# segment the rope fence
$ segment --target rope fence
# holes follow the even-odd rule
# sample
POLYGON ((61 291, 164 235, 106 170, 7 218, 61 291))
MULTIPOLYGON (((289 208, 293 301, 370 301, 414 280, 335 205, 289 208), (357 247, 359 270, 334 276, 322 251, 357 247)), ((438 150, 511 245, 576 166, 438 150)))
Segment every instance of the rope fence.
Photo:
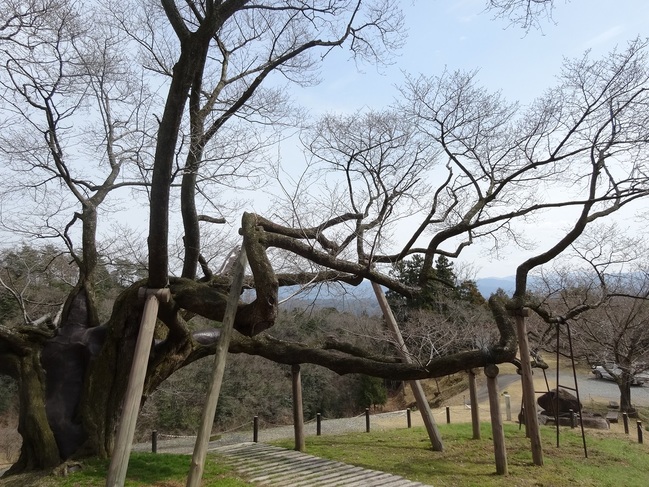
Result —
MULTIPOLYGON (((317 413, 315 417, 309 419, 304 422, 304 434, 308 436, 335 435, 358 432, 382 431, 401 428, 408 428, 424 426, 420 411, 408 409, 388 412, 374 412, 369 409, 355 416, 344 418, 329 418, 317 413)), ((294 437, 294 424, 277 424, 254 416, 252 420, 228 429, 214 432, 211 442, 226 444, 246 442, 259 442, 272 441, 294 437)), ((151 451, 155 452, 164 450, 170 452, 194 443, 196 439, 196 435, 176 435, 161 433, 154 429, 151 436, 151 451)), ((460 413, 466 412, 469 406, 464 404, 440 408, 432 411, 436 423, 449 422, 460 417, 460 413)), ((139 445, 138 449, 143 450, 143 445, 139 445)), ((460 421, 465 422, 466 418, 462 417, 460 421)))
MULTIPOLYGON (((394 429, 425 426, 419 411, 408 408, 399 411, 371 413, 370 409, 353 417, 343 418, 326 418, 319 413, 314 417, 304 422, 304 433, 308 436, 337 435, 358 432, 382 431, 394 429)), ((228 444, 250 442, 267 442, 294 437, 294 425, 280 424, 260 420, 256 415, 252 420, 228 429, 213 433, 213 444, 228 444)), ((169 453, 185 451, 195 443, 197 435, 176 435, 161 433, 154 429, 151 434, 150 452, 156 453, 160 450, 169 453)), ((432 411, 435 420, 438 424, 443 422, 450 423, 454 420, 466 423, 466 411, 471 407, 465 404, 440 408, 432 411)), ((638 443, 643 443, 643 430, 641 421, 636 421, 638 443)), ((134 450, 144 451, 149 450, 148 442, 134 446, 134 450)), ((626 435, 630 434, 626 412, 623 416, 626 435)), ((487 417, 482 421, 488 421, 487 417)))

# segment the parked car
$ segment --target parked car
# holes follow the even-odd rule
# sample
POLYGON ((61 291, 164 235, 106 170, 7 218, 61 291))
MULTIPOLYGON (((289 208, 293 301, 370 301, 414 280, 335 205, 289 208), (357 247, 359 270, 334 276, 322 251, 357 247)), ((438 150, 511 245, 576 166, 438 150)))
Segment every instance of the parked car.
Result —
MULTIPOLYGON (((592 372, 597 379, 615 380, 614 376, 618 376, 622 373, 620 367, 616 364, 607 364, 606 368, 602 365, 592 366, 592 372)), ((647 382, 649 382, 649 374, 645 373, 638 373, 633 376, 631 384, 634 385, 639 386, 643 385, 647 382)))

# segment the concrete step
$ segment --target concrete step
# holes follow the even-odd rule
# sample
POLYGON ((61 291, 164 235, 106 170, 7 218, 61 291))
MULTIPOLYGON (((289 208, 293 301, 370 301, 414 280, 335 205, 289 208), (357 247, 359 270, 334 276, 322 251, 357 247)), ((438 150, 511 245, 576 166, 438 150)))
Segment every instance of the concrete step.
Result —
POLYGON ((272 487, 430 487, 417 482, 413 482, 396 475, 349 465, 341 462, 323 459, 310 455, 265 444, 248 442, 239 444, 221 446, 209 449, 224 458, 227 464, 231 465, 252 483, 272 487))

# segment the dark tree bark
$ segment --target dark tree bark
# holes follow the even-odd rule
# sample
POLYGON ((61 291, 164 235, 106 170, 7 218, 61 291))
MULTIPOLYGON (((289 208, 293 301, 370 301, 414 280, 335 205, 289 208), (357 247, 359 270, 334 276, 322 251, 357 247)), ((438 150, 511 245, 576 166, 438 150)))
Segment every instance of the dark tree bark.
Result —
MULTIPOLYGON (((143 35, 122 12, 110 12, 124 30, 120 41, 134 42, 150 55, 146 68, 168 77, 168 91, 154 133, 132 121, 155 106, 142 105, 121 117, 112 117, 113 100, 131 106, 128 96, 114 99, 96 59, 111 59, 123 46, 72 59, 73 70, 54 70, 53 79, 40 79, 38 63, 29 66, 23 79, 4 72, 3 84, 25 107, 25 124, 42 132, 44 161, 33 162, 29 150, 21 175, 39 169, 43 181, 25 180, 26 193, 40 186, 66 188, 79 208, 66 226, 51 235, 62 238, 79 271, 79 279, 66 300, 60 322, 11 328, 0 326, 0 370, 19 380, 21 405, 20 428, 24 441, 20 459, 10 472, 50 467, 67 458, 86 455, 111 456, 142 314, 141 287, 171 289, 172 301, 161 306, 158 314, 160 335, 149 360, 142 402, 177 369, 213 352, 219 336, 218 326, 192 333, 187 321, 194 315, 221 322, 230 284, 228 275, 213 275, 201 255, 196 175, 203 167, 207 143, 236 116, 251 117, 270 108, 254 105, 260 87, 273 71, 290 78, 309 82, 308 70, 318 62, 307 53, 318 50, 320 57, 335 47, 348 45, 356 55, 377 59, 400 43, 401 17, 395 1, 268 1, 230 0, 202 2, 164 0, 160 1, 170 35, 160 51, 154 23, 146 24, 143 35), (115 300, 110 318, 101 324, 97 310, 97 213, 113 190, 136 184, 149 189, 148 278, 124 290, 115 300), (99 153, 108 171, 99 182, 72 173, 75 163, 66 159, 68 116, 89 103, 85 93, 93 91, 105 132, 87 153, 99 153), (168 235, 171 192, 178 184, 185 239, 182 277, 170 277, 168 235), (121 164, 136 159, 139 180, 122 182, 121 164), (81 250, 73 243, 72 226, 81 222, 81 250), (139 132, 145 134, 120 155, 118 147, 139 132), (229 72, 229 55, 245 52, 235 65, 239 71, 229 72), (206 270, 204 279, 195 279, 198 261, 206 270), (213 87, 207 87, 209 75, 222 71, 213 87), (149 153, 153 152, 151 182, 148 178, 149 153), (55 102, 68 96, 73 99, 59 107, 55 102), (29 109, 45 120, 39 126, 29 109), (155 139, 154 150, 145 144, 155 139)), ((431 268, 435 255, 456 256, 478 236, 497 240, 501 229, 509 236, 511 222, 555 207, 578 206, 583 209, 572 230, 548 251, 522 264, 517 275, 516 308, 523 304, 528 271, 563 252, 589 223, 649 193, 634 177, 600 182, 623 170, 608 171, 606 164, 640 152, 637 142, 649 139, 640 122, 628 125, 625 107, 636 118, 635 99, 644 108, 645 81, 632 59, 645 48, 639 44, 626 54, 630 75, 622 68, 611 75, 603 64, 586 67, 595 71, 583 76, 578 69, 558 99, 543 100, 537 111, 525 115, 526 124, 514 125, 514 108, 472 86, 472 77, 450 76, 412 89, 413 98, 397 111, 414 120, 401 135, 365 147, 336 153, 335 143, 326 139, 321 146, 347 181, 349 205, 309 227, 281 225, 253 213, 244 213, 240 231, 252 274, 248 281, 257 293, 253 302, 239 304, 234 327, 240 334, 231 342, 231 352, 256 354, 284 364, 314 363, 343 374, 358 373, 399 380, 423 379, 514 360, 516 336, 502 301, 489 302, 499 334, 495 343, 434 359, 426 364, 408 364, 387 360, 336 340, 310 345, 282 342, 260 334, 274 325, 277 314, 279 285, 327 280, 357 283, 367 278, 407 297, 415 297, 433 276, 431 268), (584 160, 588 163, 574 170, 575 182, 590 179, 589 192, 576 199, 513 205, 517 195, 510 188, 530 188, 540 173, 550 181, 584 160), (380 252, 381 233, 403 196, 427 198, 422 220, 404 247, 391 255, 380 252), (425 264, 417 286, 408 286, 391 277, 380 267, 414 254, 423 254, 425 264), (309 262, 317 271, 277 275, 268 256, 279 250, 309 262), (438 151, 449 160, 439 188, 412 193, 438 151), (413 137, 414 124, 425 140, 389 159, 397 139, 413 137), (609 76, 626 81, 620 90, 580 84, 609 76), (420 236, 434 234, 423 247, 414 247, 420 236), (360 173, 363 187, 354 193, 354 177, 360 173), (585 107, 580 106, 584 93, 595 94, 585 107), (554 121, 562 109, 570 113, 566 120, 554 121), (509 133, 532 126, 531 133, 509 133)), ((38 45, 52 47, 53 65, 66 67, 69 56, 79 51, 77 23, 60 25, 70 18, 84 25, 103 17, 92 10, 84 17, 65 1, 52 0, 46 5, 64 9, 17 40, 1 37, 11 48, 0 50, 5 68, 22 65, 45 32, 53 37, 38 45), (12 48, 25 50, 23 57, 12 54, 12 48)), ((108 40, 93 38, 90 44, 109 45, 108 40)), ((130 86, 119 86, 118 92, 130 92, 130 86)), ((105 71, 122 72, 111 64, 105 71)), ((28 27, 18 22, 17 32, 28 27)))

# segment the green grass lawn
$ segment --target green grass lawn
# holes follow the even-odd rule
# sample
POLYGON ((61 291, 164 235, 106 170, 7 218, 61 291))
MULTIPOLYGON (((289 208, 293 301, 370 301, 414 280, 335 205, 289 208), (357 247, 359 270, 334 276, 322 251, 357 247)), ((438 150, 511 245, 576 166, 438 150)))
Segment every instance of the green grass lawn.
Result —
MULTIPOLYGON (((558 487, 605 486, 644 487, 649 485, 649 446, 637 444, 636 437, 587 430, 588 459, 584 457, 582 441, 578 430, 561 429, 560 448, 556 448, 555 429, 541 427, 545 466, 541 467, 533 466, 529 441, 516 425, 505 425, 509 472, 507 477, 496 475, 489 423, 482 426, 482 440, 472 440, 471 424, 444 424, 439 426, 445 446, 445 452, 432 452, 425 429, 419 428, 307 438, 307 453, 364 467, 396 474, 417 481, 436 486, 502 486, 513 487, 536 486, 558 487)), ((185 483, 190 463, 190 455, 132 453, 125 486, 183 487, 185 483)), ((84 462, 84 469, 65 477, 37 475, 19 476, 0 481, 2 487, 34 486, 43 487, 104 487, 108 461, 92 460, 84 462)), ((206 463, 203 485, 207 487, 238 487, 250 485, 231 468, 222 466, 218 456, 210 454, 206 463)), ((275 444, 288 448, 293 448, 293 440, 286 440, 275 444)))
MULTIPOLYGON (((578 430, 561 429, 560 448, 556 448, 556 429, 541 427, 545 466, 539 467, 533 466, 529 441, 516 425, 505 425, 509 473, 507 477, 496 475, 490 425, 484 424, 481 431, 482 440, 472 440, 471 424, 439 425, 445 448, 444 452, 432 452, 425 429, 417 428, 329 437, 307 437, 307 452, 314 455, 341 461, 368 468, 394 473, 413 480, 436 486, 546 486, 550 487, 605 486, 649 486, 649 447, 634 443, 633 438, 616 436, 606 433, 587 430, 588 459, 584 457, 582 440, 578 430)), ((276 443, 289 449, 294 444, 290 441, 276 443)))
MULTIPOLYGON (((136 452, 131 454, 126 478, 125 487, 155 486, 160 487, 184 487, 190 466, 191 455, 141 453, 136 452)), ((82 470, 72 473, 66 477, 56 477, 51 475, 35 474, 22 475, 0 480, 0 486, 7 487, 105 487, 109 461, 93 459, 84 461, 82 470)), ((249 486, 250 484, 242 479, 230 468, 222 466, 213 455, 208 455, 205 467, 202 486, 207 487, 236 487, 249 486)))

